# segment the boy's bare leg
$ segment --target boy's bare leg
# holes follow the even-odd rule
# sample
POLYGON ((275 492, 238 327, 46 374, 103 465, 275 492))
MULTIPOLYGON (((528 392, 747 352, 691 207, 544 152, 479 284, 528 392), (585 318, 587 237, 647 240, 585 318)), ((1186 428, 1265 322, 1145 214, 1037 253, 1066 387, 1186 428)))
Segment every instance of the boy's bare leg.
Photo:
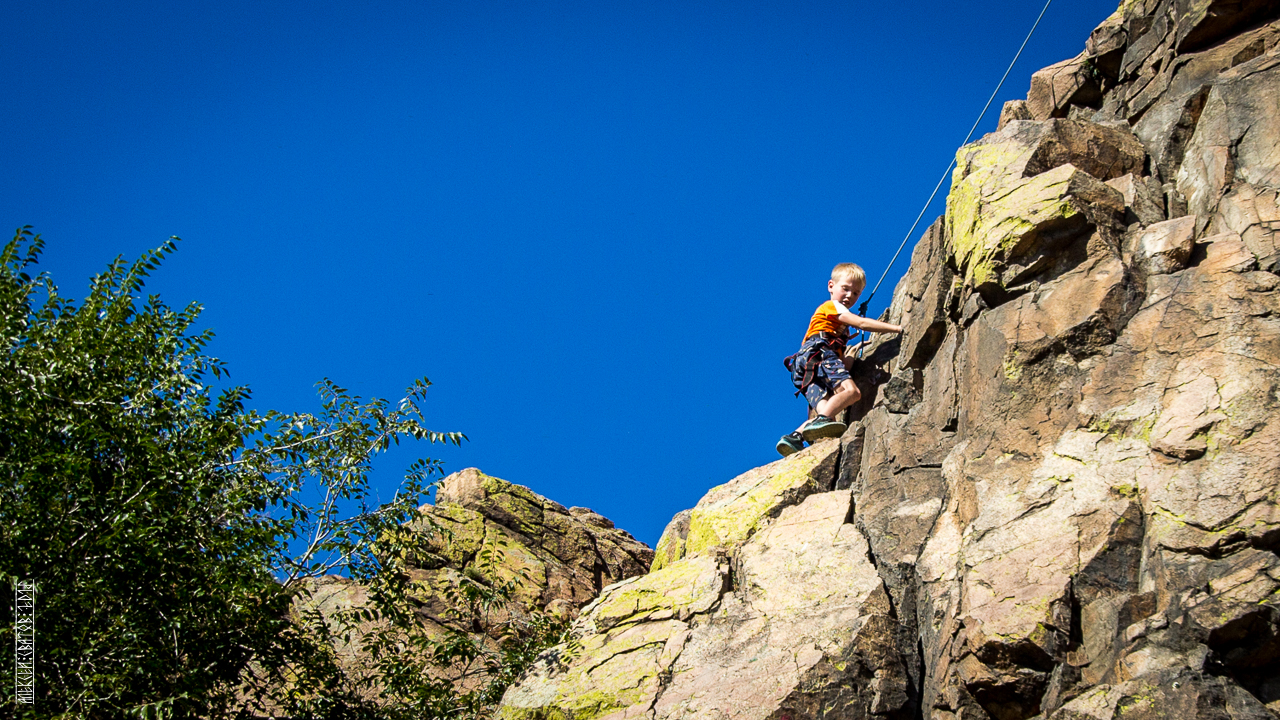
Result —
POLYGON ((846 379, 841 383, 837 392, 825 398, 817 404, 816 409, 817 413, 833 419, 846 408, 860 400, 861 394, 857 387, 851 379, 846 379))
MULTIPOLYGON (((856 359, 856 347, 850 347, 842 357, 842 361, 847 371, 852 371, 852 367, 856 359)), ((860 391, 857 390, 855 383, 854 388, 858 395, 850 402, 845 406, 834 412, 841 413, 850 406, 855 403, 860 399, 860 391)), ((827 415, 833 419, 843 421, 843 418, 838 415, 827 415)))

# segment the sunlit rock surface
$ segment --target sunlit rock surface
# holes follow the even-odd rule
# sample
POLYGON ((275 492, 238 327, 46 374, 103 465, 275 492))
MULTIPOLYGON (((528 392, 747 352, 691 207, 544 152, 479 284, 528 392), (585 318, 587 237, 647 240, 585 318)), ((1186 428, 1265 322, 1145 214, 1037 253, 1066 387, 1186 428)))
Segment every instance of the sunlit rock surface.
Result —
POLYGON ((664 531, 656 549, 653 570, 658 570, 683 557, 702 554, 714 549, 743 542, 765 523, 774 518, 785 508, 797 503, 812 493, 831 489, 840 447, 838 442, 821 442, 806 449, 789 462, 779 461, 750 471, 725 484, 711 489, 693 509, 678 514, 664 531))

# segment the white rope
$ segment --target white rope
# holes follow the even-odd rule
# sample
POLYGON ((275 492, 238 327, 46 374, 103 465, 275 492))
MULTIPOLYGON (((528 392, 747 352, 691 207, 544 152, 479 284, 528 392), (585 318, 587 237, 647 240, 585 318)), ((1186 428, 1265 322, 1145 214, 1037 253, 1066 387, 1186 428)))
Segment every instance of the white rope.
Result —
MULTIPOLYGON (((941 186, 954 166, 956 161, 953 153, 952 159, 914 222, 882 275, 867 298, 861 305, 859 309, 859 314, 865 317, 867 307, 918 225, 923 216, 934 199, 941 186)), ((1035 22, 973 125, 961 146, 967 145, 998 93, 1038 26, 1053 0, 1047 0, 1035 22)))

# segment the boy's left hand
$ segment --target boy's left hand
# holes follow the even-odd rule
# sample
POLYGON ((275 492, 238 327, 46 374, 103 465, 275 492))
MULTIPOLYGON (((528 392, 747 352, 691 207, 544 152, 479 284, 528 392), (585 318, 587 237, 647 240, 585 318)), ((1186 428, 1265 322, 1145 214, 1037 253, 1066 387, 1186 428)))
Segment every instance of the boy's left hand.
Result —
POLYGON ((845 357, 856 358, 858 353, 864 348, 871 346, 872 341, 869 339, 857 343, 846 346, 845 353, 845 357))

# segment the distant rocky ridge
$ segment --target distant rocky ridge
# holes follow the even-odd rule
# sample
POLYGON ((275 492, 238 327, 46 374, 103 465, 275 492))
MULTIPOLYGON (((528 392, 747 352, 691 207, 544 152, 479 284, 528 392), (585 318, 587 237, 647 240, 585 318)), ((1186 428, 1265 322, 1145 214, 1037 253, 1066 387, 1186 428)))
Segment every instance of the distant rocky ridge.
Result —
POLYGON ((425 577, 464 573, 475 566, 478 554, 487 547, 498 548, 505 558, 496 568, 497 580, 507 580, 519 571, 525 575, 515 598, 524 606, 575 616, 581 607, 595 598, 604 586, 646 572, 653 559, 653 550, 590 509, 564 507, 527 489, 469 468, 449 476, 439 484, 435 505, 425 510, 440 530, 430 536, 431 553, 416 559, 413 573, 425 577))
MULTIPOLYGON (((531 612, 539 611, 566 618, 575 618, 582 607, 596 597, 602 587, 646 572, 652 562, 653 551, 607 519, 584 507, 567 508, 526 488, 469 468, 446 477, 438 486, 434 505, 422 506, 425 518, 413 529, 427 533, 427 551, 408 559, 409 577, 423 590, 415 596, 417 611, 430 627, 447 627, 477 634, 477 639, 488 642, 483 635, 493 627, 461 626, 448 591, 469 575, 491 585, 517 579, 514 602, 494 612, 490 619, 495 625, 511 619, 527 619, 531 612)), ((339 610, 369 606, 365 588, 347 577, 329 576, 313 582, 299 610, 316 610, 329 619, 339 610)), ((348 674, 359 674, 368 661, 359 653, 360 636, 335 648, 348 674)), ((371 623, 360 626, 367 633, 371 623)))
POLYGON ((1280 718, 1280 249, 1280 4, 1253 0, 1128 0, 1090 36, 1082 55, 1034 74, 1028 98, 1005 106, 998 131, 960 150, 945 214, 922 237, 886 315, 906 332, 875 347, 857 373, 866 400, 851 411, 848 433, 723 484, 671 522, 658 546, 652 572, 607 587, 576 621, 574 643, 544 653, 537 668, 508 690, 497 718, 518 719, 654 718, 1067 720, 1127 718, 1280 718))

